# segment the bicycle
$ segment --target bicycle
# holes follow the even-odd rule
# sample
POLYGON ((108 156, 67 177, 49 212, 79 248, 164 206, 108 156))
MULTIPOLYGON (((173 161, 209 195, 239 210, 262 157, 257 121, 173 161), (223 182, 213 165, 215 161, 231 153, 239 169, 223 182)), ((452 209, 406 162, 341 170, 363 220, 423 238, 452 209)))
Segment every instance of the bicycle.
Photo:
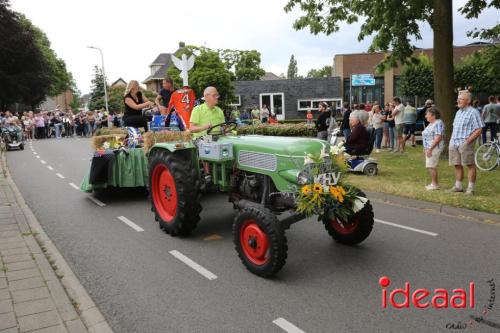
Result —
POLYGON ((491 171, 495 169, 500 163, 500 142, 497 135, 494 141, 491 141, 481 145, 475 152, 475 163, 478 168, 483 171, 491 171))

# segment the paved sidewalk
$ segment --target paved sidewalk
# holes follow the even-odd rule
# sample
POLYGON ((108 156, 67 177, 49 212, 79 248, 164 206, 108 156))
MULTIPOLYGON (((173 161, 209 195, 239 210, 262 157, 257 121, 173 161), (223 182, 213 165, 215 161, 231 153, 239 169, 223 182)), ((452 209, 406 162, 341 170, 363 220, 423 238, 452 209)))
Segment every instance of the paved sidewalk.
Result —
POLYGON ((29 332, 43 333, 74 332, 112 332, 108 325, 95 305, 90 299, 55 247, 43 231, 29 209, 20 198, 20 194, 15 186, 9 178, 8 171, 5 167, 5 159, 2 155, 0 174, 0 333, 29 332), (72 300, 68 294, 72 295, 72 300))

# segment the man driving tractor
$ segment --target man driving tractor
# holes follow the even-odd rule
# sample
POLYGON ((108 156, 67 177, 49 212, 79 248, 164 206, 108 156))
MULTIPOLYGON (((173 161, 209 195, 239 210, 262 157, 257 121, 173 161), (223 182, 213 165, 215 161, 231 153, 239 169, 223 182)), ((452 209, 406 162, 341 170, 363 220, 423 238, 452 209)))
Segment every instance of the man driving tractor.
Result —
MULTIPOLYGON (((224 113, 220 108, 216 106, 218 102, 219 95, 217 89, 214 87, 207 87, 204 91, 204 97, 205 103, 199 105, 194 108, 191 114, 190 121, 190 130, 193 134, 194 138, 197 138, 207 134, 207 130, 214 125, 220 124, 225 122, 224 113)), ((216 131, 220 131, 220 128, 214 130, 216 131)))

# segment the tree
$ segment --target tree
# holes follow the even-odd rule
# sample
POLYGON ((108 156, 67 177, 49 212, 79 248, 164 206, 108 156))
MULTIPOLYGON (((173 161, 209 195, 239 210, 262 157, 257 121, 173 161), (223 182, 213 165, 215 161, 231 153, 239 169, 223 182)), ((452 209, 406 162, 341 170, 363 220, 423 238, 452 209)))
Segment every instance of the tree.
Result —
MULTIPOLYGON (((219 104, 224 110, 234 99, 234 89, 232 85, 232 74, 220 57, 219 53, 210 49, 193 46, 185 46, 187 47, 177 52, 175 56, 180 57, 183 53, 189 56, 193 53, 196 57, 193 69, 189 71, 189 85, 194 90, 197 97, 202 97, 204 89, 209 86, 216 87, 220 95, 219 104)), ((182 86, 182 82, 179 70, 171 65, 167 71, 168 76, 172 78, 176 86, 182 86)))
POLYGON ((109 89, 108 94, 108 105, 110 113, 123 113, 124 111, 124 97, 125 87, 123 86, 116 86, 109 89))
POLYGON ((331 77, 333 73, 333 67, 328 65, 327 65, 322 68, 317 70, 316 69, 312 69, 307 73, 307 77, 310 78, 314 78, 331 77))
POLYGON ((402 95, 408 97, 412 96, 417 97, 430 98, 434 99, 433 80, 433 67, 429 57, 423 54, 419 56, 419 62, 416 64, 407 64, 402 68, 400 86, 402 95))
POLYGON ((296 79, 298 76, 298 71, 297 62, 293 54, 292 53, 288 67, 287 74, 287 78, 290 79, 296 79))
MULTIPOLYGON (((105 99, 104 82, 107 82, 101 69, 94 65, 94 77, 91 81, 92 85, 89 102, 88 106, 90 110, 94 110, 105 109, 105 99)), ((108 89, 109 91, 109 86, 108 89)))
POLYGON ((259 52, 254 50, 250 51, 241 51, 240 57, 235 65, 235 80, 258 80, 265 74, 265 70, 260 67, 261 60, 261 56, 259 52))
MULTIPOLYGON (((284 10, 288 12, 298 5, 305 14, 296 20, 293 25, 296 30, 308 27, 313 35, 323 32, 329 35, 339 30, 341 22, 354 23, 361 17, 364 21, 357 39, 362 41, 365 37, 374 35, 369 52, 380 51, 389 52, 377 68, 382 71, 390 67, 417 61, 413 54, 416 47, 410 43, 412 38, 422 40, 419 23, 426 22, 430 25, 434 32, 433 40, 434 48, 433 62, 435 66, 434 75, 434 92, 436 104, 442 112, 443 119, 447 127, 451 129, 454 110, 453 63, 453 49, 452 0, 328 0, 321 1, 301 0, 289 0, 284 10)), ((467 18, 477 18, 485 8, 500 8, 500 0, 467 0, 466 4, 458 10, 467 18)), ((477 33, 488 33, 498 28, 498 24, 491 29, 477 33)))
POLYGON ((474 93, 483 93, 496 95, 500 93, 500 45, 493 45, 487 47, 472 54, 463 59, 464 60, 455 67, 455 86, 458 88, 463 88, 470 87, 470 90, 474 93))
POLYGON ((50 43, 46 35, 23 15, 10 10, 9 0, 0 0, 0 49, 0 109, 5 110, 11 103, 20 102, 34 108, 49 95, 57 95, 67 90, 72 78, 66 67, 64 61, 56 56, 54 51, 50 47, 50 43))
MULTIPOLYGON (((266 72, 260 67, 261 61, 261 53, 255 50, 241 50, 223 49, 219 49, 214 51, 219 54, 220 58, 223 62, 227 70, 230 71, 232 80, 259 80, 266 72)), ((199 51, 213 51, 213 50, 199 46, 199 51)))
POLYGON ((19 14, 9 10, 9 1, 3 0, 0 4, 0 42, 0 109, 6 110, 9 105, 15 102, 22 102, 33 107, 44 99, 48 85, 48 76, 45 70, 47 65, 44 57, 38 46, 33 34, 23 26, 22 19, 19 14))

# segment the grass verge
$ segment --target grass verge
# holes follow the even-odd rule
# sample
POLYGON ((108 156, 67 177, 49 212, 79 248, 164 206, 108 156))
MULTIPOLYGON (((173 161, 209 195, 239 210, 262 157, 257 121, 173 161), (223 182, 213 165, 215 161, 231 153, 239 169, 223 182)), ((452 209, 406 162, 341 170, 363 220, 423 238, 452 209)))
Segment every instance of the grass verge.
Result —
MULTIPOLYGON (((424 186, 430 183, 430 177, 425 167, 425 159, 420 145, 416 147, 407 147, 407 154, 395 154, 384 151, 380 153, 373 152, 371 156, 378 160, 379 173, 375 178, 359 174, 347 174, 347 181, 363 190, 379 192, 454 206, 464 208, 492 213, 500 214, 500 168, 486 173, 478 169, 475 196, 467 196, 462 193, 451 194, 444 191, 451 188, 455 181, 454 168, 448 165, 448 160, 442 157, 439 163, 438 170, 439 179, 441 190, 427 191, 424 186)), ((467 172, 465 173, 464 187, 467 187, 467 172)))

